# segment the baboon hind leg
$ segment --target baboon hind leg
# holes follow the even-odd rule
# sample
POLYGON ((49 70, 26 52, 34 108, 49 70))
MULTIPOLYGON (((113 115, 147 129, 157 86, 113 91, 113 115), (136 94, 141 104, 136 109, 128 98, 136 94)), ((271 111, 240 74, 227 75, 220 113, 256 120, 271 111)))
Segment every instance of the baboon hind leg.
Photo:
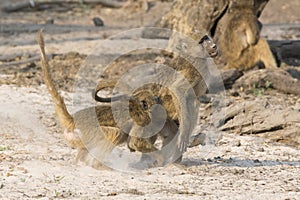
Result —
POLYGON ((99 170, 111 170, 111 168, 107 166, 103 165, 101 161, 90 154, 87 149, 83 148, 79 149, 78 148, 78 152, 76 158, 76 163, 78 164, 82 163, 84 164, 92 167, 99 170))

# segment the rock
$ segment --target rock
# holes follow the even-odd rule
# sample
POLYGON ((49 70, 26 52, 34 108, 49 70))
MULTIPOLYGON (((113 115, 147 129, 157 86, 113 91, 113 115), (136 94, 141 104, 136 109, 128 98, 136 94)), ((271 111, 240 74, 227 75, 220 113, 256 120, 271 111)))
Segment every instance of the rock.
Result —
POLYGON ((98 17, 94 17, 93 20, 95 26, 100 26, 98 27, 102 26, 100 27, 104 26, 104 24, 103 20, 98 17))

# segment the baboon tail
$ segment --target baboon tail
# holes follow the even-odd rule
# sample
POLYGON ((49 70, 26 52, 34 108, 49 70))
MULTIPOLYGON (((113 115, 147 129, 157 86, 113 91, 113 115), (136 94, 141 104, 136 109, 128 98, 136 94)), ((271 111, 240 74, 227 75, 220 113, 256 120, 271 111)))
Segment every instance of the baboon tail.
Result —
POLYGON ((96 101, 101 102, 111 102, 111 97, 109 97, 107 98, 98 96, 97 93, 101 90, 108 88, 114 88, 117 83, 117 81, 115 80, 111 80, 109 81, 100 81, 97 86, 95 90, 93 90, 92 95, 92 96, 96 101))
POLYGON ((60 94, 58 92, 54 84, 50 74, 49 71, 49 66, 47 58, 45 52, 45 48, 44 39, 42 34, 42 30, 40 30, 37 35, 37 41, 39 45, 41 54, 41 58, 43 75, 44 81, 46 85, 48 90, 51 95, 55 105, 55 109, 61 123, 68 131, 72 132, 75 128, 75 124, 74 119, 70 114, 67 109, 64 101, 60 94))
POLYGON ((108 81, 100 81, 97 86, 95 90, 92 92, 92 96, 95 100, 99 102, 108 103, 116 101, 118 101, 125 98, 128 99, 127 95, 122 95, 111 97, 102 97, 97 95, 98 92, 104 89, 109 88, 114 88, 116 85, 117 84, 117 80, 110 80, 108 81))

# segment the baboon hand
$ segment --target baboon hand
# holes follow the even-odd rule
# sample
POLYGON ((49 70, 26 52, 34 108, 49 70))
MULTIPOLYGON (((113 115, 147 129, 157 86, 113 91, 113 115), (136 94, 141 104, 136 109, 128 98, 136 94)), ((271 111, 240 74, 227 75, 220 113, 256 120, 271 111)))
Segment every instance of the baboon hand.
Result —
POLYGON ((187 149, 189 142, 189 140, 188 135, 181 133, 178 137, 177 142, 177 146, 180 152, 180 153, 184 153, 187 149))

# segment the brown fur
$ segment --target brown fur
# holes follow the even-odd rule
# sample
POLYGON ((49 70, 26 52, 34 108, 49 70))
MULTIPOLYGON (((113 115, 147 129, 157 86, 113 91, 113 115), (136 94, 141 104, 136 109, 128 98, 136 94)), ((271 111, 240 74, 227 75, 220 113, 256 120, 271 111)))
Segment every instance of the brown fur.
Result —
POLYGON ((219 45, 223 56, 227 64, 225 68, 235 68, 245 70, 249 69, 254 66, 259 62, 263 62, 266 68, 276 68, 277 64, 273 56, 268 44, 265 39, 260 37, 260 32, 261 26, 257 18, 251 5, 240 5, 234 1, 229 9, 227 19, 226 17, 225 30, 221 36, 219 45))
MULTIPOLYGON (((115 121, 111 106, 104 105, 86 108, 77 112, 72 116, 67 109, 63 99, 58 92, 49 73, 49 65, 45 53, 44 40, 41 32, 38 32, 37 39, 41 52, 41 57, 44 81, 53 100, 54 101, 56 113, 60 121, 62 126, 66 128, 64 134, 67 141, 78 150, 77 161, 81 161, 96 168, 102 168, 101 160, 109 153, 110 153, 115 146, 125 142, 128 140, 128 135, 119 129, 118 125, 115 121), (93 151, 93 156, 90 155, 88 151, 93 151)), ((129 138, 134 138, 137 135, 138 127, 148 125, 151 121, 151 108, 153 104, 157 104, 157 100, 153 94, 149 92, 138 92, 135 98, 129 98, 129 111, 133 121, 126 121, 126 117, 121 115, 126 112, 118 110, 119 119, 125 119, 126 128, 126 132, 129 132, 129 138), (141 105, 147 103, 147 109, 141 105)), ((147 152, 157 150, 153 145, 157 136, 138 140, 133 139, 134 145, 129 142, 128 145, 133 151, 147 152)), ((170 134, 177 130, 171 129, 169 131, 169 123, 167 119, 166 124, 159 134, 163 135, 167 132, 169 136, 170 134)), ((164 164, 164 159, 158 154, 153 154, 159 165, 164 164)))
MULTIPOLYGON (((172 67, 176 70, 182 73, 182 74, 190 83, 192 85, 197 96, 204 94, 206 90, 205 84, 202 77, 196 69, 189 63, 184 59, 177 58, 173 62, 168 65, 172 67)), ((178 115, 175 111, 174 106, 168 104, 174 104, 174 101, 172 99, 173 94, 166 88, 161 87, 157 85, 152 86, 146 85, 148 86, 144 86, 139 90, 146 90, 148 89, 156 91, 155 94, 159 94, 159 97, 167 99, 167 101, 163 101, 165 108, 172 107, 166 111, 172 112, 171 117, 173 119, 178 119, 178 115)), ((118 80, 101 80, 96 87, 92 94, 94 99, 99 102, 107 102, 116 101, 122 98, 121 96, 115 97, 106 98, 98 96, 97 93, 102 90, 108 88, 112 88, 116 86, 118 80)), ((217 45, 216 45, 211 37, 206 35, 200 39, 199 43, 207 53, 212 58, 216 57, 219 53, 219 49, 217 45)))
MULTIPOLYGON (((180 118, 179 114, 180 112, 180 105, 174 94, 167 88, 157 84, 151 84, 142 87, 138 90, 150 90, 162 100, 162 104, 166 111, 168 116, 171 120, 177 124, 179 124, 180 118)), ((168 66, 172 66, 174 69, 180 73, 189 81, 195 92, 196 96, 199 96, 205 93, 206 89, 206 85, 202 78, 201 74, 189 62, 179 57, 171 62, 168 66)), ((121 96, 117 97, 107 98, 100 97, 96 94, 101 90, 109 87, 114 88, 119 80, 111 80, 109 81, 100 81, 97 86, 93 94, 94 100, 101 102, 106 102, 115 101, 122 98, 121 96)), ((210 57, 215 57, 218 55, 218 47, 208 35, 205 35, 199 42, 210 57)), ((139 138, 135 138, 130 140, 129 144, 136 147, 139 145, 134 143, 137 142, 141 139, 139 138)), ((185 111, 181 120, 182 121, 190 120, 185 118, 188 116, 187 110, 185 111)), ((186 133, 180 133, 182 138, 185 138, 185 135, 189 135, 186 133)), ((180 140, 187 140, 185 139, 179 139, 178 145, 183 142, 180 140)), ((166 75, 161 75, 164 80, 168 74, 164 74, 166 75)), ((203 63, 203 60, 199 61, 203 63)), ((184 150, 187 147, 183 147, 184 150)), ((185 141, 186 143, 189 141, 185 141)))
MULTIPOLYGON (((175 138, 177 133, 178 129, 179 118, 177 110, 179 110, 179 105, 175 99, 173 93, 170 92, 168 88, 162 86, 157 84, 147 84, 133 92, 132 96, 135 98, 140 97, 140 98, 144 96, 143 93, 147 93, 150 92, 158 96, 160 100, 162 105, 167 113, 168 118, 165 125, 158 135, 157 134, 149 138, 144 138, 143 134, 139 136, 130 136, 128 139, 128 147, 132 150, 149 153, 150 152, 156 152, 157 148, 153 145, 159 135, 163 139, 162 147, 165 147, 171 140, 175 138)), ((101 90, 108 87, 113 87, 117 84, 117 80, 111 80, 107 82, 105 81, 100 81, 97 86, 93 94, 96 101, 98 101, 101 99, 105 99, 109 101, 116 101, 121 100, 123 96, 119 96, 111 98, 97 98, 97 93, 101 90), (105 87, 101 86, 101 83, 105 83, 105 87)), ((169 154, 170 157, 177 162, 181 162, 181 156, 179 156, 180 153, 176 152, 176 146, 174 146, 173 153, 169 154), (178 156, 180 157, 177 159, 178 156)), ((158 160, 158 164, 166 162, 164 161, 168 158, 158 154, 154 153, 153 156, 158 160)), ((131 132, 142 132, 137 130, 135 131, 133 127, 131 132)), ((144 123, 139 125, 144 125, 145 121, 141 121, 144 123)))

